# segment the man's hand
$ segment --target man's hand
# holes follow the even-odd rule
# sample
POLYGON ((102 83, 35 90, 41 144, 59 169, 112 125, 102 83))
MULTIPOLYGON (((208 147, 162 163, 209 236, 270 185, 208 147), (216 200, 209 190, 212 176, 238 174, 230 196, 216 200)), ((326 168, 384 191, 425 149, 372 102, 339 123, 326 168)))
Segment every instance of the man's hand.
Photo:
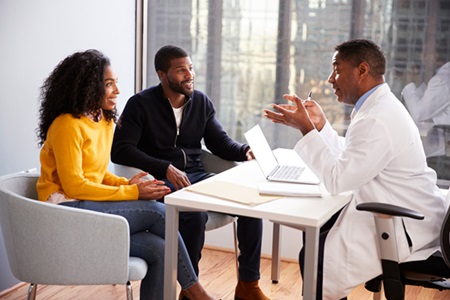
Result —
POLYGON ((246 157, 248 161, 253 160, 255 158, 254 155, 254 154, 250 148, 248 148, 248 150, 246 152, 246 157))
POLYGON ((172 165, 169 165, 169 166, 166 173, 166 177, 173 185, 176 190, 186 187, 191 185, 191 184, 185 172, 182 171, 178 169, 172 165))
POLYGON ((283 105, 272 104, 272 107, 277 111, 264 110, 264 116, 271 120, 272 122, 286 125, 298 129, 305 135, 312 130, 316 128, 320 131, 324 126, 326 119, 319 105, 315 101, 307 100, 302 100, 295 95, 283 95, 284 98, 295 103, 294 105, 281 104, 283 105))
MULTIPOLYGON (((315 101, 311 100, 303 100, 302 103, 304 107, 308 114, 309 118, 313 123, 315 127, 318 131, 322 130, 326 123, 326 118, 324 113, 322 109, 319 104, 315 101)), ((287 97, 289 96, 285 95, 287 96, 285 98, 289 100, 287 97)))

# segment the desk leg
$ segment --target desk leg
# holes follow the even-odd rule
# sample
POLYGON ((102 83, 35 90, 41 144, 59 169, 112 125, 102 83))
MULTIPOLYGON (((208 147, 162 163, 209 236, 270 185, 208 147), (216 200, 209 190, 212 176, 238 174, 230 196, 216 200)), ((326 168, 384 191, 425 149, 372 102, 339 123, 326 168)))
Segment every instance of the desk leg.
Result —
POLYGON ((304 232, 305 236, 305 263, 303 283, 303 299, 308 299, 315 300, 316 298, 317 283, 318 261, 318 252, 319 236, 320 228, 310 227, 306 227, 304 232))
POLYGON ((165 239, 164 280, 164 300, 170 300, 177 299, 176 290, 177 279, 178 235, 179 212, 176 206, 170 205, 166 205, 166 220, 165 239))
POLYGON ((281 225, 278 223, 273 222, 273 226, 272 257, 272 268, 271 273, 272 283, 278 283, 280 275, 280 255, 281 233, 281 225))

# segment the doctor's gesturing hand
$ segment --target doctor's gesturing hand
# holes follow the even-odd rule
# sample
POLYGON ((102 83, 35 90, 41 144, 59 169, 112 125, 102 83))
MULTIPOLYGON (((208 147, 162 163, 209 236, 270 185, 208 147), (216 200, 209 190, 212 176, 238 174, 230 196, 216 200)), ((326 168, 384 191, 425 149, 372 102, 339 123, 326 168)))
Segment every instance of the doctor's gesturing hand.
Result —
POLYGON ((277 111, 264 110, 264 116, 273 122, 283 124, 298 129, 305 135, 313 129, 322 130, 326 122, 326 118, 320 106, 314 100, 302 100, 296 95, 288 95, 286 94, 282 97, 294 103, 296 105, 288 104, 271 104, 272 108, 277 111))

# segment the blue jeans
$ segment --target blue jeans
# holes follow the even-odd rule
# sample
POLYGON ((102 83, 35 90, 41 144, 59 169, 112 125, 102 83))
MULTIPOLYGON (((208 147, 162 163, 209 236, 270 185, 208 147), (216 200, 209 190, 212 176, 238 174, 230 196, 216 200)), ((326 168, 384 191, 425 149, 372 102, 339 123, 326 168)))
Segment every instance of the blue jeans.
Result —
MULTIPOLYGON (((164 258, 165 242, 165 205, 155 201, 148 200, 126 201, 84 201, 66 202, 59 204, 73 207, 123 216, 128 221, 130 230, 130 256, 140 257, 146 261, 149 268, 147 273, 141 282, 140 295, 140 299, 163 299, 164 258)), ((183 290, 187 289, 199 281, 191 263, 182 239, 179 234, 178 269, 177 278, 183 290)))
MULTIPOLYGON (((260 261, 262 241, 262 220, 255 218, 238 216, 237 225, 237 236, 239 243, 240 254, 238 259, 239 263, 239 280, 248 282, 255 281, 260 279, 260 261)), ((199 271, 198 265, 201 258, 201 252, 204 244, 205 236, 205 225, 207 221, 207 212, 181 212, 179 216, 179 231, 185 244, 195 271, 198 277, 199 271)), ((191 184, 201 181, 216 174, 201 171, 194 172, 186 172, 191 184)), ((165 184, 174 191, 173 185, 164 177, 165 184)))

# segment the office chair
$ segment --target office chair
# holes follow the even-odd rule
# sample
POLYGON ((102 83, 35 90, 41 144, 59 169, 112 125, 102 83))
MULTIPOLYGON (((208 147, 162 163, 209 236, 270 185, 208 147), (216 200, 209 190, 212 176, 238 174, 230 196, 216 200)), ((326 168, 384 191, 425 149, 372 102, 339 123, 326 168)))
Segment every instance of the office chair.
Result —
POLYGON ((425 260, 401 263, 398 263, 397 247, 394 232, 394 226, 393 217, 411 218, 419 220, 424 219, 424 215, 413 210, 393 205, 381 203, 363 203, 357 205, 356 209, 362 211, 366 211, 374 213, 377 235, 379 238, 379 242, 382 270, 382 275, 367 282, 365 286, 367 290, 377 293, 381 292, 381 283, 383 283, 384 293, 388 300, 395 299, 404 299, 405 295, 405 285, 413 285, 441 290, 445 290, 450 289, 450 282, 446 280, 450 275, 450 211, 448 209, 441 228, 440 237, 442 256, 432 256, 425 260))
POLYGON ((47 203, 37 200, 36 183, 40 175, 36 173, 17 173, 0 177, 0 222, 11 272, 18 280, 30 283, 28 294, 28 299, 35 299, 38 284, 55 285, 107 285, 122 284, 126 285, 127 299, 132 300, 132 287, 129 281, 136 281, 144 278, 148 269, 147 263, 141 258, 129 256, 129 228, 127 220, 120 216, 47 203))

